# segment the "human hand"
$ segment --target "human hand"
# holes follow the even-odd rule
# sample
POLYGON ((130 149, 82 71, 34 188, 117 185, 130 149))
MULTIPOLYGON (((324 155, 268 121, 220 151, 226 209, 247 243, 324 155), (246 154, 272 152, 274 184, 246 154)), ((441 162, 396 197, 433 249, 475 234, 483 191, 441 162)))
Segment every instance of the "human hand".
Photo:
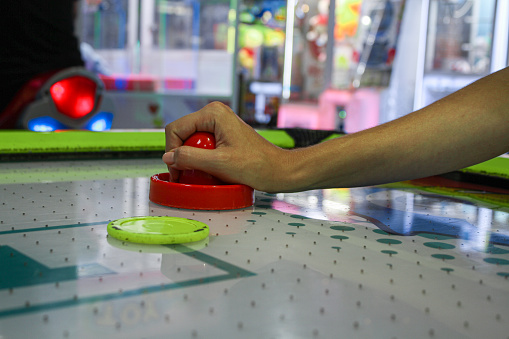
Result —
POLYGON ((281 181, 278 177, 285 163, 286 156, 288 152, 272 144, 262 137, 243 121, 227 106, 218 102, 213 102, 201 109, 171 123, 166 126, 166 152, 163 156, 163 161, 167 164, 172 182, 178 182, 180 171, 188 169, 194 169, 206 172, 227 183, 245 184, 258 190, 267 191, 277 190, 277 186, 281 181), (216 149, 212 150, 201 149, 183 145, 186 139, 199 130, 215 134, 216 144, 216 149))

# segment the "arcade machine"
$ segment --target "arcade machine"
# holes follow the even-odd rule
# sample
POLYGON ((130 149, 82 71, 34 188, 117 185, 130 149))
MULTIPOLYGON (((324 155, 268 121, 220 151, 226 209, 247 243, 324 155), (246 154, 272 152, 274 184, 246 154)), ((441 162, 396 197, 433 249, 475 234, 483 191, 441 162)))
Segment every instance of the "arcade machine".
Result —
MULTIPOLYGON (((323 338, 507 338, 509 302, 509 213, 508 158, 501 157, 459 171, 485 180, 461 183, 442 176, 373 187, 317 190, 298 193, 267 193, 240 187, 240 200, 236 185, 222 185, 202 174, 188 173, 186 178, 203 182, 169 183, 167 166, 160 160, 165 148, 164 132, 123 130, 112 132, 45 132, 5 131, 0 133, 0 338, 323 338)), ((276 131, 260 130, 261 135, 283 148, 294 148, 297 140, 276 131)), ((192 147, 214 147, 212 141, 194 141, 192 147)))
POLYGON ((287 41, 292 44, 293 56, 286 70, 287 75, 283 87, 287 89, 284 95, 286 99, 280 109, 278 116, 278 127, 299 127, 318 130, 335 130, 351 133, 379 125, 380 93, 388 86, 397 43, 402 12, 405 2, 397 0, 386 1, 372 0, 348 0, 333 2, 321 0, 296 4, 293 39, 287 41))
POLYGON ((264 1, 243 1, 240 8, 239 23, 239 41, 238 64, 237 70, 239 79, 239 104, 238 111, 243 120, 254 126, 262 128, 274 127, 281 99, 283 66, 285 38, 286 1, 276 1, 272 0, 264 1))
POLYGON ((78 31, 84 51, 91 51, 92 56, 89 60, 89 66, 97 72, 104 83, 107 91, 106 96, 112 99, 116 107, 117 115, 122 114, 113 123, 113 129, 148 128, 159 128, 176 119, 197 110, 212 101, 217 100, 230 104, 236 101, 233 74, 235 55, 236 18, 230 14, 235 13, 237 2, 226 0, 212 2, 195 0, 191 1, 150 0, 141 2, 136 0, 104 0, 90 3, 82 0, 78 31))
POLYGON ((418 60, 415 89, 414 108, 419 109, 451 93, 484 76, 494 72, 507 66, 508 26, 509 9, 504 1, 471 1, 428 1, 423 3, 422 21, 428 23, 427 28, 422 31, 419 46, 421 58, 418 60))

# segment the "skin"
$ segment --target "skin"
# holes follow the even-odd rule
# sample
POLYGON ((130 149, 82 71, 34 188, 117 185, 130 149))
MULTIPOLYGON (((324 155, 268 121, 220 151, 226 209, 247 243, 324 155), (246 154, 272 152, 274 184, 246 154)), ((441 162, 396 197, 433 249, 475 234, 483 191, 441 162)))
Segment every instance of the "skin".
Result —
POLYGON ((225 105, 215 102, 166 126, 166 152, 162 158, 169 168, 173 181, 177 181, 180 170, 197 169, 211 174, 226 182, 246 184, 258 190, 268 192, 291 192, 322 188, 366 186, 419 178, 440 174, 470 166, 492 158, 509 151, 509 67, 482 79, 422 109, 390 122, 373 128, 305 148, 292 150, 285 150, 273 145, 258 134, 225 105), (183 141, 196 131, 206 131, 216 134, 216 150, 205 150, 182 146, 183 141))

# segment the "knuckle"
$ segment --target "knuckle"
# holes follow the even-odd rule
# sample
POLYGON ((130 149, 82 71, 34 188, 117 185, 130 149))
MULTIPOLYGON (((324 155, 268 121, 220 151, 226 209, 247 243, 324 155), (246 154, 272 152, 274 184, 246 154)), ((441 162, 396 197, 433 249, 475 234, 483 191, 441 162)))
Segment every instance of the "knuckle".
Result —
POLYGON ((171 132, 173 129, 173 123, 170 123, 166 125, 165 128, 165 133, 167 134, 171 133, 171 132))
POLYGON ((223 103, 218 101, 215 101, 208 104, 210 111, 209 111, 214 117, 220 116, 226 113, 230 113, 232 112, 231 108, 223 103))
POLYGON ((184 169, 187 165, 188 161, 190 157, 189 147, 180 147, 174 150, 174 162, 177 168, 184 169))
POLYGON ((215 155, 215 161, 219 164, 231 165, 234 161, 232 161, 232 156, 230 153, 221 151, 222 152, 216 152, 215 155))
POLYGON ((224 104, 218 101, 214 101, 210 103, 207 105, 211 108, 216 109, 222 109, 226 106, 224 104))

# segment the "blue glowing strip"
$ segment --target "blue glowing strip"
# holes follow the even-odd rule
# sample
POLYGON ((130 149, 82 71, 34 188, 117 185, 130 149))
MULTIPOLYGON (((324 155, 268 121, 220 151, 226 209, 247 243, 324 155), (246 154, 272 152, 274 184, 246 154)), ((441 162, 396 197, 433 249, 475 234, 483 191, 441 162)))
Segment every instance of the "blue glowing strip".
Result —
POLYGON ((28 129, 32 131, 41 132, 45 132, 54 131, 60 129, 65 129, 68 127, 63 124, 57 120, 49 116, 42 116, 32 119, 28 122, 28 129))
POLYGON ((111 129, 113 117, 113 114, 109 112, 99 112, 88 122, 84 128, 93 131, 97 131, 97 132, 111 129))

